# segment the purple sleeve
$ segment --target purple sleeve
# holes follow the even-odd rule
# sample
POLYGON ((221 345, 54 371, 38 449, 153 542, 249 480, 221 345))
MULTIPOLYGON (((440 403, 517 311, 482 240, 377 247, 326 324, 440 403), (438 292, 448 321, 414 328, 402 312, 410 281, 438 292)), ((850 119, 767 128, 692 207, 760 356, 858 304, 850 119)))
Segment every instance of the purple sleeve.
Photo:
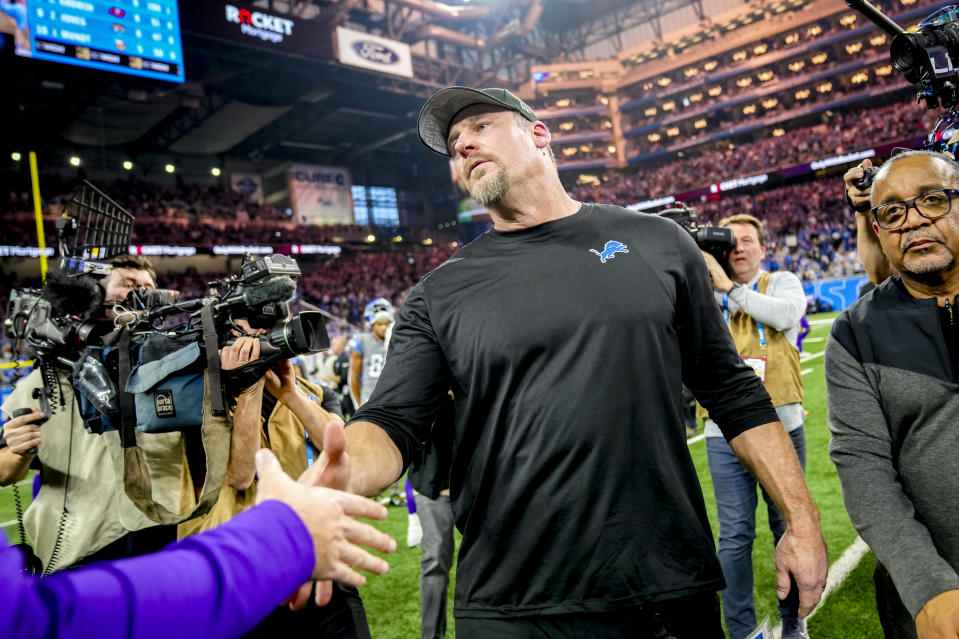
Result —
POLYGON ((0 540, 0 599, 13 614, 0 615, 0 636, 9 639, 55 636, 112 638, 237 637, 248 631, 310 578, 315 560, 312 539, 304 524, 290 507, 278 501, 267 501, 210 531, 185 540, 155 554, 113 562, 100 563, 75 571, 58 573, 40 580, 23 574, 21 553, 0 540))

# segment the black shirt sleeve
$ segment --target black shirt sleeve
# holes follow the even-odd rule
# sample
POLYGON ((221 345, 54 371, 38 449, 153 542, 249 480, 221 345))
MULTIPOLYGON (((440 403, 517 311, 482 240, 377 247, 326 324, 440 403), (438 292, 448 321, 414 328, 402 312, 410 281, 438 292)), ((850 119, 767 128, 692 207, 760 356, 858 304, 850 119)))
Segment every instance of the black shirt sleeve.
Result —
POLYGON ((353 416, 352 421, 368 421, 382 428, 392 439, 402 455, 404 468, 408 466, 414 451, 420 449, 429 436, 431 427, 449 389, 454 386, 449 369, 431 323, 425 287, 428 275, 413 289, 401 308, 391 337, 384 369, 369 400, 353 416))
POLYGON ((677 231, 681 236, 677 245, 682 254, 684 272, 678 290, 677 315, 684 383, 707 410, 728 441, 750 428, 779 420, 768 394, 755 372, 742 361, 716 302, 705 262, 696 244, 688 234, 677 226, 677 231))

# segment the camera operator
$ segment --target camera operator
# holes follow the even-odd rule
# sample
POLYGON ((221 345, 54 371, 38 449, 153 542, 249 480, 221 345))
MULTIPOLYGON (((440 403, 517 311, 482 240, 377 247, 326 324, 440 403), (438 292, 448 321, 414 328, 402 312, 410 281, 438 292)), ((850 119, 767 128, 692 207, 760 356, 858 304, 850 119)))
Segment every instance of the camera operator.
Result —
MULTIPOLYGON (((253 506, 256 495, 255 454, 260 447, 271 449, 285 472, 292 477, 299 477, 321 453, 325 425, 331 421, 343 424, 339 397, 332 389, 313 384, 299 375, 289 360, 280 360, 258 380, 246 388, 236 389, 235 405, 232 412, 233 431, 225 481, 216 504, 208 514, 181 524, 178 531, 181 538, 219 525, 253 506)), ((278 608, 252 632, 251 636, 285 636, 297 631, 328 636, 369 638, 369 630, 362 602, 355 588, 334 584, 327 605, 319 606, 313 598, 306 603, 306 608, 294 612, 285 607, 278 608)), ((247 319, 234 319, 236 341, 222 348, 220 355, 222 371, 229 371, 253 364, 260 358, 260 335, 267 333, 266 329, 252 327, 247 319)))
MULTIPOLYGON (((2 406, 4 415, 11 416, 17 409, 32 408, 32 413, 6 420, 0 432, 0 485, 8 485, 24 479, 30 467, 40 471, 40 489, 24 516, 24 525, 46 573, 95 560, 131 556, 158 550, 175 539, 175 526, 158 526, 139 511, 125 496, 115 457, 120 454, 119 432, 113 431, 92 435, 85 428, 67 369, 49 366, 53 373, 48 385, 51 414, 45 415, 37 407, 40 390, 44 387, 43 371, 38 368, 20 383, 2 406), (41 427, 37 422, 46 418, 41 427)), ((155 288, 155 272, 149 261, 142 257, 122 256, 113 260, 113 270, 102 283, 104 306, 101 317, 115 318, 114 305, 124 300, 134 287, 155 288)), ((172 455, 177 453, 175 432, 157 439, 158 444, 169 447, 172 455)))
MULTIPOLYGON (((741 214, 725 218, 718 225, 732 229, 737 242, 727 259, 729 276, 713 255, 704 252, 716 299, 721 308, 739 353, 761 378, 783 425, 787 431, 803 468, 805 464, 803 389, 796 339, 806 303, 801 281, 789 271, 770 273, 760 269, 766 248, 762 223, 756 217, 741 214)), ((755 535, 756 479, 738 460, 715 422, 706 420, 707 453, 717 504, 720 530, 718 554, 727 586, 721 593, 727 630, 732 639, 745 639, 756 627, 753 587, 752 545, 755 535)), ((798 618, 799 602, 796 588, 791 588, 789 597, 778 602, 783 625, 782 639, 807 638, 805 620, 798 618)), ((786 521, 763 488, 771 531, 777 545, 786 530, 786 521)))

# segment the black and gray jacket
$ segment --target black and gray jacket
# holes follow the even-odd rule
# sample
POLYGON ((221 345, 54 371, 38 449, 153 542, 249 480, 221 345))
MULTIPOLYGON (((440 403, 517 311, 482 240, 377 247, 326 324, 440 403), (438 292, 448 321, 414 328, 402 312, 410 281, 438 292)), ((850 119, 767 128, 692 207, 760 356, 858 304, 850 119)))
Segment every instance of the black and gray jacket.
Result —
POLYGON ((959 589, 959 472, 956 459, 959 452, 959 390, 956 371, 941 329, 936 299, 914 299, 897 277, 889 279, 841 314, 835 321, 827 344, 825 364, 831 440, 830 453, 838 471, 847 510, 857 530, 889 572, 907 609, 914 617, 929 599, 949 589, 959 589))

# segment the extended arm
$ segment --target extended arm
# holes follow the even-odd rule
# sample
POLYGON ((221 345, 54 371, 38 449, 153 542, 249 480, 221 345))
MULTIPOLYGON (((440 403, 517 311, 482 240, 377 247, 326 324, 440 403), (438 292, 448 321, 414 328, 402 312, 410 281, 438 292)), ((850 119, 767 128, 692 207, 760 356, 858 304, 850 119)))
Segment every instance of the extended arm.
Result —
POLYGON ((402 455, 393 440, 381 427, 369 422, 351 422, 345 433, 340 422, 333 421, 327 424, 324 430, 324 449, 319 462, 306 471, 312 483, 366 496, 376 495, 396 481, 402 474, 404 468, 402 455))
POLYGON ((364 546, 385 552, 395 551, 395 541, 354 517, 386 518, 386 509, 371 500, 294 481, 285 475, 273 455, 265 451, 256 457, 261 486, 257 506, 215 529, 189 538, 159 553, 115 562, 104 562, 74 571, 62 571, 41 580, 23 574, 21 553, 0 541, 0 577, 6 605, 17 614, 0 616, 0 636, 22 639, 52 635, 104 639, 127 637, 152 638, 199 636, 214 638, 241 637, 307 580, 331 578, 356 587, 366 582, 356 568, 383 575, 389 566, 359 546, 364 546))
POLYGON ((871 282, 877 285, 890 276, 898 274, 896 270, 884 255, 872 225, 872 216, 870 212, 870 190, 859 190, 852 181, 863 177, 864 169, 872 167, 871 160, 865 159, 862 164, 847 171, 843 177, 845 184, 848 201, 856 211, 857 241, 859 257, 871 282))
POLYGON ((310 440, 316 448, 321 449, 323 440, 325 425, 331 421, 336 421, 342 424, 344 419, 339 415, 333 414, 324 409, 322 405, 323 397, 318 397, 314 402, 297 383, 295 373, 288 360, 281 360, 266 376, 266 387, 269 392, 292 411, 308 433, 310 440))

